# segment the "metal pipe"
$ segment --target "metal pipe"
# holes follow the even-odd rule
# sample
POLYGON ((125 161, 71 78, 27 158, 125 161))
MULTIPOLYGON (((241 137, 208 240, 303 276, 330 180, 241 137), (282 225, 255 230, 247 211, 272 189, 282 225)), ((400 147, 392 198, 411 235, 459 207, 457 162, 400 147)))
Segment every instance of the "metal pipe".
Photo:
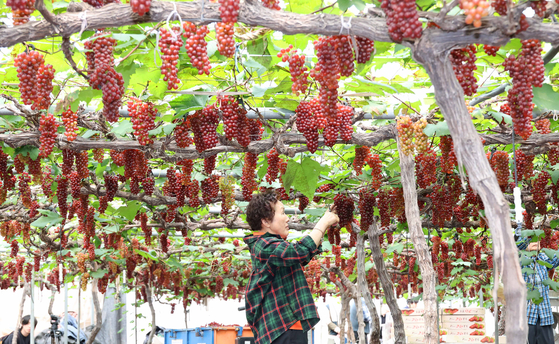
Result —
POLYGON ((64 282, 64 292, 65 296, 64 309, 64 344, 68 344, 68 284, 64 282))
POLYGON ((81 327, 80 323, 81 317, 81 282, 80 285, 78 287, 78 310, 77 308, 78 317, 77 319, 78 323, 77 340, 77 344, 80 344, 80 337, 81 327))
POLYGON ((34 276, 35 272, 33 271, 32 270, 31 278, 30 291, 31 307, 30 322, 31 326, 30 333, 30 344, 35 344, 34 333, 35 328, 34 324, 35 324, 34 303, 34 276))

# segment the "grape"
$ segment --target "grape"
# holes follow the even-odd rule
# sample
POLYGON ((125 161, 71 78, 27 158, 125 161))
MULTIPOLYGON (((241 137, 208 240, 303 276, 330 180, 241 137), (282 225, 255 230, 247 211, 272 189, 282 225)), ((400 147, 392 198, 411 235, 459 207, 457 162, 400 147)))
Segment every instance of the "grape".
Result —
POLYGON ((40 126, 39 130, 41 133, 40 140, 41 144, 40 149, 40 157, 48 157, 52 152, 57 135, 58 124, 52 113, 50 114, 42 113, 40 121, 40 126))
POLYGON ((142 16, 150 11, 151 1, 152 0, 130 0, 130 5, 132 9, 132 11, 136 13, 140 16, 142 16))
POLYGON ((476 28, 481 26, 481 19, 489 14, 488 7, 489 9, 490 3, 484 0, 480 1, 466 0, 460 0, 460 8, 464 10, 464 14, 466 15, 465 23, 469 25, 473 23, 476 28))
POLYGON ((361 229, 367 231, 374 220, 374 213, 375 197, 373 193, 373 189, 368 189, 364 188, 359 191, 359 201, 358 205, 361 216, 361 229))
POLYGON ((275 10, 280 10, 281 8, 279 5, 279 0, 262 0, 263 6, 270 9, 275 10))
POLYGON ((168 90, 177 89, 180 82, 180 80, 177 75, 178 73, 177 63, 179 58, 179 51, 183 44, 180 34, 180 26, 173 26, 172 29, 173 33, 165 28, 160 28, 160 39, 158 44, 161 51, 162 64, 160 68, 164 77, 164 81, 166 81, 168 90))
POLYGON ((67 201, 67 194, 68 180, 66 177, 62 176, 58 176, 56 180, 57 180, 57 193, 58 203, 60 214, 62 218, 66 218, 68 210, 67 201))
POLYGON ((74 153, 75 157, 76 170, 78 174, 79 177, 83 179, 87 178, 89 176, 88 161, 88 155, 87 151, 82 151, 80 152, 76 152, 74 153))
POLYGON ((416 4, 414 0, 402 0, 398 1, 394 0, 381 0, 381 7, 386 14, 386 22, 391 38, 395 41, 400 42, 404 38, 409 38, 413 39, 420 38, 422 33, 422 27, 416 7, 416 4))
POLYGON ((152 102, 144 102, 135 97, 131 97, 127 104, 129 113, 132 120, 134 135, 138 138, 138 142, 142 145, 153 144, 153 139, 149 135, 149 131, 154 129, 155 125, 154 121, 157 114, 157 110, 152 102))
POLYGON ((371 181, 371 185, 374 190, 379 190, 381 185, 382 179, 382 162, 378 154, 374 154, 368 159, 367 163, 371 169, 371 175, 372 179, 371 181))
POLYGON ((221 208, 221 215, 226 216, 234 204, 235 200, 234 197, 234 187, 235 179, 231 176, 227 176, 219 179, 219 188, 221 192, 221 197, 222 201, 221 208))
POLYGON ((257 185, 255 179, 255 171, 258 159, 258 153, 245 152, 244 164, 242 174, 242 179, 241 181, 243 197, 244 197, 245 201, 250 201, 252 197, 252 193, 257 189, 257 185))
POLYGON ((353 109, 351 106, 342 105, 338 103, 337 105, 338 109, 338 114, 340 126, 339 130, 340 136, 343 141, 349 141, 352 139, 353 129, 352 125, 353 109))
POLYGON ((64 133, 68 141, 73 141, 76 139, 78 130, 77 126, 78 114, 72 111, 70 105, 67 110, 62 113, 62 119, 65 129, 65 133, 64 133))
POLYGON ((546 197, 547 193, 545 189, 547 185, 551 179, 550 174, 546 171, 541 171, 538 175, 533 185, 533 199, 538 209, 538 212, 543 215, 547 213, 547 202, 546 197))
POLYGON ((17 76, 20 82, 19 85, 19 90, 21 94, 21 100, 26 105, 31 105, 36 100, 37 94, 37 74, 39 70, 44 63, 44 57, 36 51, 19 53, 14 60, 14 65, 17 69, 17 76))
POLYGON ((339 217, 339 221, 340 227, 345 227, 348 231, 352 231, 353 214, 355 206, 353 201, 348 195, 339 193, 334 198, 334 204, 336 208, 336 211, 339 217))
POLYGON ((318 141, 319 137, 317 123, 315 117, 312 112, 312 109, 309 103, 301 101, 295 111, 296 115, 296 125, 298 130, 304 135, 309 152, 314 153, 318 147, 318 141))
POLYGON ((531 0, 530 5, 535 12, 537 16, 541 17, 539 18, 544 18, 546 10, 547 2, 549 1, 545 0, 539 0, 537 1, 532 1, 531 0))
POLYGON ((370 157, 370 148, 366 146, 355 146, 355 157, 353 162, 353 166, 354 170, 357 176, 362 174, 362 168, 366 161, 368 161, 370 157))
POLYGON ((491 153, 487 153, 489 158, 491 157, 490 164, 497 177, 498 183, 503 193, 507 185, 510 175, 509 162, 509 158, 508 153, 501 151, 494 152, 492 158, 491 153))
POLYGON ((374 41, 367 38, 365 38, 357 36, 356 39, 358 51, 358 54, 356 54, 356 59, 359 64, 366 63, 371 59, 371 55, 374 51, 375 50, 374 45, 374 41))
POLYGON ((202 181, 201 186, 202 192, 202 196, 204 203, 208 205, 212 203, 212 200, 218 196, 219 190, 219 184, 218 186, 219 177, 215 175, 212 175, 202 181))
POLYGON ((199 197, 198 199, 199 189, 199 182, 196 180, 192 180, 188 185, 187 193, 188 201, 190 207, 196 208, 200 206, 199 197))
POLYGON ((216 25, 216 36, 218 43, 218 50, 220 54, 226 57, 231 58, 234 56, 235 52, 234 27, 234 23, 217 22, 216 25))
POLYGON ((404 155, 414 155, 414 149, 413 140, 415 133, 413 122, 412 122, 410 117, 406 115, 398 117, 397 122, 398 137, 400 141, 401 150, 404 155))
POLYGON ((205 25, 197 27, 192 23, 186 22, 182 24, 185 31, 182 35, 187 38, 185 46, 192 65, 198 69, 198 74, 200 75, 204 74, 209 75, 211 67, 208 56, 207 49, 207 44, 205 38, 209 31, 209 29, 205 25))
POLYGON ((6 6, 10 7, 12 11, 14 26, 20 25, 24 24, 28 22, 31 14, 33 13, 35 9, 34 5, 36 1, 30 0, 6 0, 6 6))
POLYGON ((462 87, 466 96, 471 96, 477 92, 477 81, 474 75, 474 72, 477 68, 475 64, 476 60, 476 49, 474 45, 470 45, 465 48, 457 49, 452 50, 450 54, 450 60, 453 66, 454 71, 458 81, 462 87))
POLYGON ((301 213, 303 213, 307 206, 308 206, 309 202, 309 198, 303 195, 302 195, 300 196, 299 197, 299 204, 298 208, 301 213))
MULTIPOLYGON (((314 44, 318 60, 313 70, 311 70, 310 75, 317 80, 320 85, 319 92, 319 97, 320 107, 324 114, 327 120, 327 127, 329 123, 331 129, 325 128, 330 132, 334 129, 336 137, 339 125, 337 117, 337 109, 338 81, 341 71, 340 59, 338 55, 337 46, 339 42, 337 37, 320 37, 314 44)), ((335 134, 328 134, 325 131, 324 135, 331 137, 335 134)))
POLYGON ((219 123, 219 115, 215 105, 205 107, 202 111, 197 111, 186 119, 190 122, 190 127, 194 135, 194 141, 197 151, 202 152, 206 150, 217 146, 218 142, 219 142, 216 129, 219 123))
MULTIPOLYGON (((316 190, 315 193, 320 193, 327 192, 333 189, 334 189, 335 185, 333 184, 322 184, 324 185, 320 185, 316 190)), ((316 196, 313 198, 313 202, 317 203, 321 202, 322 198, 323 197, 316 196)))
POLYGON ((267 169, 267 173, 265 176, 265 178, 270 184, 278 178, 279 168, 279 159, 280 161, 279 154, 275 147, 267 153, 268 165, 267 169))
POLYGON ((416 156, 416 173, 418 186, 423 189, 424 189, 437 182, 437 178, 436 172, 437 164, 438 160, 436 154, 432 149, 427 151, 416 156))
POLYGON ((53 90, 52 82, 54 78, 55 71, 52 65, 48 64, 44 64, 39 67, 37 72, 36 95, 35 103, 31 106, 33 110, 47 110, 50 104, 51 94, 53 90))
POLYGON ((457 164, 457 159, 453 147, 453 142, 451 136, 442 136, 440 139, 440 144, 439 144, 441 151, 441 169, 444 173, 451 174, 453 173, 454 168, 457 164))
POLYGON ((220 3, 219 9, 220 15, 222 22, 227 23, 236 23, 237 21, 238 14, 240 7, 240 0, 219 0, 219 5, 220 3))
POLYGON ((486 54, 490 56, 496 56, 497 53, 500 48, 500 46, 483 45, 483 48, 486 54))

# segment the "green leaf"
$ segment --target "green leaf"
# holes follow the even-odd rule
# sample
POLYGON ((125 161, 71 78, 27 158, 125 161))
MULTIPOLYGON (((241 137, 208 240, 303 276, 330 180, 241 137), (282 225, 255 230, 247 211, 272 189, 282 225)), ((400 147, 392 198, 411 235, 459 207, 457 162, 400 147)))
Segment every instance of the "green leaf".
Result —
POLYGON ((166 260, 166 263, 171 266, 181 269, 183 268, 183 266, 178 260, 171 256, 170 258, 166 260))
POLYGON ((550 227, 553 229, 556 228, 559 224, 559 219, 554 219, 556 220, 552 220, 550 223, 550 227))
POLYGON ((534 87, 533 90, 534 95, 533 102, 539 109, 544 110, 559 110, 559 102, 556 100, 559 99, 559 93, 553 90, 552 86, 548 84, 544 84, 541 88, 534 87))
POLYGON ((46 227, 50 225, 55 225, 62 222, 63 218, 58 214, 50 210, 38 209, 38 213, 39 212, 44 215, 30 224, 33 226, 38 227, 46 227))
POLYGON ((291 159, 288 162, 285 174, 282 176, 282 180, 284 185, 285 190, 290 190, 291 187, 294 182, 297 175, 302 175, 302 168, 300 164, 295 161, 291 159))
POLYGON ((450 131, 448 127, 448 125, 446 121, 441 121, 443 122, 439 122, 436 124, 427 124, 427 125, 424 129, 424 133, 428 136, 435 136, 437 137, 450 135, 450 131))
POLYGON ((128 201, 125 206, 118 208, 117 213, 123 216, 130 221, 133 221, 138 211, 141 207, 142 206, 140 202, 136 201, 128 201))
POLYGON ((91 277, 99 279, 104 277, 108 272, 108 270, 104 269, 100 269, 102 270, 93 271, 89 273, 91 277))
POLYGON ((511 125, 512 123, 512 117, 509 115, 505 114, 501 112, 492 111, 488 111, 488 115, 489 114, 496 120, 500 123, 501 123, 503 119, 505 123, 511 125))
POLYGON ((552 259, 557 255, 558 251, 549 249, 547 248, 542 248, 541 251, 542 252, 547 255, 550 259, 552 259))
POLYGON ((541 298, 541 294, 540 294, 538 289, 532 289, 534 290, 529 290, 527 293, 527 299, 530 300, 536 304, 538 304, 542 302, 543 300, 543 298, 541 298))
MULTIPOLYGON (((550 170, 549 172, 552 179, 553 184, 556 184, 559 178, 559 169, 554 169, 556 170, 550 170)), ((559 221, 559 220, 555 220, 553 221, 559 221)), ((554 228, 556 227, 551 227, 554 228)))
POLYGON ((202 109, 205 106, 209 96, 201 95, 194 95, 186 94, 180 96, 169 102, 169 104, 175 112, 179 115, 181 115, 188 112, 202 109))
POLYGON ((529 265, 532 264, 533 261, 525 256, 526 255, 522 255, 520 259, 521 266, 523 266, 524 267, 529 265))
POLYGON ((305 186, 301 185, 300 188, 295 182, 294 186, 298 188, 303 194, 309 198, 309 199, 313 197, 317 187, 318 177, 323 170, 328 169, 320 165, 321 164, 309 157, 303 159, 301 166, 303 172, 306 177, 306 184, 305 186), (302 190, 306 185, 308 191, 306 193, 302 190))
POLYGON ((157 260, 157 256, 153 255, 150 253, 143 251, 144 250, 135 249, 134 252, 145 258, 147 258, 153 260, 157 260))
POLYGON ((238 286, 239 284, 239 282, 233 279, 229 278, 225 278, 223 281, 224 288, 225 287, 229 285, 238 286))
POLYGON ((404 244, 402 243, 397 243, 389 245, 385 251, 386 253, 390 253, 396 251, 399 253, 401 253, 404 247, 404 244))
POLYGON ((537 260, 537 263, 541 265, 551 269, 553 266, 549 263, 541 260, 537 260))
POLYGON ((555 291, 559 291, 559 283, 554 281, 550 279, 545 279, 547 280, 542 281, 542 285, 543 284, 549 287, 555 291))
POLYGON ((326 212, 327 208, 306 208, 304 212, 307 214, 314 216, 322 216, 326 212))
POLYGON ((531 274, 537 273, 535 272, 537 271, 528 267, 523 267, 521 270, 522 273, 531 274))
POLYGON ((40 152, 39 148, 31 145, 26 145, 19 147, 15 148, 14 153, 14 155, 20 154, 23 156, 29 156, 32 160, 36 160, 40 152))
POLYGON ((131 121, 125 121, 127 120, 116 123, 112 125, 111 132, 112 132, 117 135, 121 136, 125 136, 126 134, 134 132, 133 131, 133 127, 131 121))

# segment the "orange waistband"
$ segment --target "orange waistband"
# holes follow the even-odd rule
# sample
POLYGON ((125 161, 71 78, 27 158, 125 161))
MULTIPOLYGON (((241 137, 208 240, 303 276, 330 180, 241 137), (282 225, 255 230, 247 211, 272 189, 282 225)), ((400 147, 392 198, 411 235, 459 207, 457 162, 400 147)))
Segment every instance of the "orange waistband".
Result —
POLYGON ((292 330, 303 330, 302 326, 300 321, 298 321, 289 329, 292 330))

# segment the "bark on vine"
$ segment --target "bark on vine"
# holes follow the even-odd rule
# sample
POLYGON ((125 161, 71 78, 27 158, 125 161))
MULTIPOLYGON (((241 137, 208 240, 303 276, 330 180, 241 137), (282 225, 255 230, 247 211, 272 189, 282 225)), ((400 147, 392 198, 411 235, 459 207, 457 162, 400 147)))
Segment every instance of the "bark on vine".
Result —
POLYGON ((94 306, 95 312, 95 316, 96 320, 95 325, 90 335, 86 344, 92 344, 94 341, 96 336, 100 330, 102 325, 102 312, 98 296, 98 290, 97 285, 98 283, 98 279, 93 279, 92 286, 92 298, 94 306))
POLYGON ((405 212, 410 235, 414 246, 420 268, 423 287, 423 291, 425 331, 425 343, 430 344, 438 343, 438 339, 439 333, 437 319, 437 301, 435 272, 433 266, 428 246, 423 232, 417 198, 415 174, 415 163, 414 158, 410 155, 404 154, 401 148, 400 140, 396 139, 400 158, 401 180, 404 195, 405 205, 405 212))
POLYGON ((471 186, 481 197, 485 207, 486 216, 491 230, 495 254, 494 261, 499 273, 494 276, 494 282, 498 284, 502 273, 507 310, 506 319, 507 326, 506 331, 507 340, 511 344, 525 344, 527 332, 526 303, 526 287, 520 268, 518 253, 512 234, 509 210, 509 206, 502 194, 495 175, 488 162, 481 142, 465 105, 463 91, 456 78, 448 56, 449 51, 452 47, 447 46, 445 50, 436 50, 430 42, 431 36, 424 35, 414 51, 414 59, 423 65, 427 72, 435 89, 435 98, 447 122, 452 137, 459 166, 465 166, 471 186))

